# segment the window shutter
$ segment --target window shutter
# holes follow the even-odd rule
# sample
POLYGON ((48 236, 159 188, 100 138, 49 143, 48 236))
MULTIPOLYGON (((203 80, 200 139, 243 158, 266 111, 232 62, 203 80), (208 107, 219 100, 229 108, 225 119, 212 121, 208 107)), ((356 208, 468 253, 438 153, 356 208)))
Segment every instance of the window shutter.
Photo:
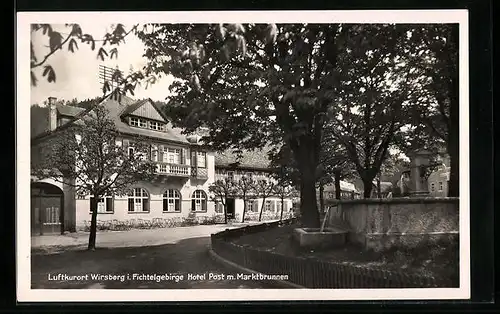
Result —
POLYGON ((130 212, 134 212, 134 198, 129 197, 128 202, 128 211, 130 212))
POLYGON ((187 149, 183 148, 181 150, 181 156, 180 160, 181 158, 180 162, 181 164, 185 164, 186 154, 186 150, 187 149))
POLYGON ((191 210, 194 211, 196 210, 195 204, 195 200, 193 198, 192 202, 191 206, 192 206, 191 210))
POLYGON ((191 150, 191 161, 190 161, 192 166, 197 166, 196 156, 196 152, 195 150, 191 150))
POLYGON ((205 152, 203 152, 205 163, 205 168, 208 168, 207 153, 205 152))
POLYGON ((163 162, 164 158, 163 159, 164 151, 164 147, 163 145, 159 145, 158 148, 158 160, 161 162, 163 162))

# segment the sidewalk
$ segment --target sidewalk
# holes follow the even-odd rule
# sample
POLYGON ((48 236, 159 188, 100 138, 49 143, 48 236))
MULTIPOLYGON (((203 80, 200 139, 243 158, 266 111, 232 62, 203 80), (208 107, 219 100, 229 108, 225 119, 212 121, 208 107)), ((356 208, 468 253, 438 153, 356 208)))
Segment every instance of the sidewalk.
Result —
MULTIPOLYGON (((99 247, 115 248, 120 247, 134 247, 153 246, 167 244, 174 244, 181 240, 191 238, 206 237, 226 229, 231 229, 263 223, 269 223, 276 220, 271 221, 236 223, 225 225, 221 224, 213 225, 204 225, 184 227, 149 229, 136 229, 125 231, 97 231, 96 245, 99 247)), ((80 247, 88 245, 89 232, 78 232, 61 235, 53 235, 35 236, 31 237, 31 248, 37 248, 60 247, 80 247)))

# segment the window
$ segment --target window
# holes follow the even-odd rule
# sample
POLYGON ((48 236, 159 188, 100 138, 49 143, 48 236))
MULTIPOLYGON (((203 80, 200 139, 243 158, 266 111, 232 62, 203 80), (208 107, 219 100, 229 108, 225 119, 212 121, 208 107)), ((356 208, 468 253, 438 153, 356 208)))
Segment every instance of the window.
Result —
POLYGON ((148 124, 146 120, 140 119, 139 120, 139 126, 142 128, 147 128, 147 124, 148 124))
POLYGON ((277 211, 280 212, 281 212, 282 208, 281 208, 283 204, 283 212, 286 212, 287 208, 287 201, 285 200, 284 199, 283 203, 280 201, 282 200, 278 201, 277 200, 276 207, 277 211))
POLYGON ((266 199, 265 206, 264 210, 267 211, 271 211, 272 209, 272 204, 271 202, 273 201, 267 200, 266 199))
POLYGON ((131 117, 130 120, 130 125, 133 126, 139 126, 139 119, 134 117, 131 117))
POLYGON ((207 194, 202 190, 197 190, 193 192, 192 197, 192 211, 206 211, 207 209, 207 194))
POLYGON ((180 212, 181 210, 181 199, 179 191, 171 189, 166 191, 163 195, 163 211, 166 212, 180 212))
POLYGON ((150 121, 149 124, 149 128, 155 130, 159 130, 157 131, 163 130, 163 124, 158 122, 152 121, 150 121))
POLYGON ((215 212, 218 213, 223 213, 224 209, 224 207, 222 203, 223 202, 217 201, 215 203, 215 212))
POLYGON ((145 189, 139 188, 134 188, 129 192, 128 197, 128 211, 131 212, 149 212, 149 195, 145 189))
POLYGON ((443 182, 439 182, 439 191, 443 191, 443 182))
POLYGON ((206 166, 206 152, 197 152, 197 167, 201 168, 205 168, 206 166))
MULTIPOLYGON (((104 213, 112 213, 114 212, 113 203, 113 197, 109 195, 100 198, 97 202, 97 211, 99 214, 104 213)), ((91 203, 94 201, 94 197, 92 196, 90 197, 91 203)))
POLYGON ((180 157, 181 153, 180 149, 168 148, 166 152, 166 154, 164 154, 164 162, 166 162, 174 164, 180 164, 180 157))
POLYGON ((434 192, 435 190, 435 184, 433 183, 431 183, 431 191, 434 192))
POLYGON ((255 200, 247 200, 246 205, 246 212, 257 212, 258 210, 257 205, 257 201, 255 200))
POLYGON ((226 171, 227 178, 230 180, 234 180, 234 172, 230 171, 228 171, 227 173, 226 171))
POLYGON ((244 173, 244 176, 250 178, 251 178, 253 177, 253 173, 251 172, 248 172, 244 173))

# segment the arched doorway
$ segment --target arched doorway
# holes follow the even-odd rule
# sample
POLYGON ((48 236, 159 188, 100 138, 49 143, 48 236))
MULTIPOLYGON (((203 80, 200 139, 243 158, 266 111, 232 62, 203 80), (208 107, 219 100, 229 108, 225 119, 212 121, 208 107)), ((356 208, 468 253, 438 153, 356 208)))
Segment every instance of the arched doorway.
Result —
POLYGON ((63 233, 64 229, 63 223, 64 221, 64 212, 63 208, 64 204, 64 195, 62 190, 58 187, 49 183, 41 182, 31 183, 31 235, 38 235, 63 233))

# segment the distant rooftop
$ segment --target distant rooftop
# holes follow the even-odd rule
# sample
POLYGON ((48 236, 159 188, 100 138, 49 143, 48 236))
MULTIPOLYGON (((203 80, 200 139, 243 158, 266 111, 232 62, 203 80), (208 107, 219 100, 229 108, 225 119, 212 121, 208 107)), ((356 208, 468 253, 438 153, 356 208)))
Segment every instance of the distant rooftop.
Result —
POLYGON ((215 165, 221 167, 233 167, 237 168, 258 169, 269 169, 270 165, 270 161, 267 154, 269 150, 263 149, 258 149, 251 151, 246 151, 242 152, 241 158, 235 153, 229 150, 224 152, 219 152, 215 154, 215 165))

